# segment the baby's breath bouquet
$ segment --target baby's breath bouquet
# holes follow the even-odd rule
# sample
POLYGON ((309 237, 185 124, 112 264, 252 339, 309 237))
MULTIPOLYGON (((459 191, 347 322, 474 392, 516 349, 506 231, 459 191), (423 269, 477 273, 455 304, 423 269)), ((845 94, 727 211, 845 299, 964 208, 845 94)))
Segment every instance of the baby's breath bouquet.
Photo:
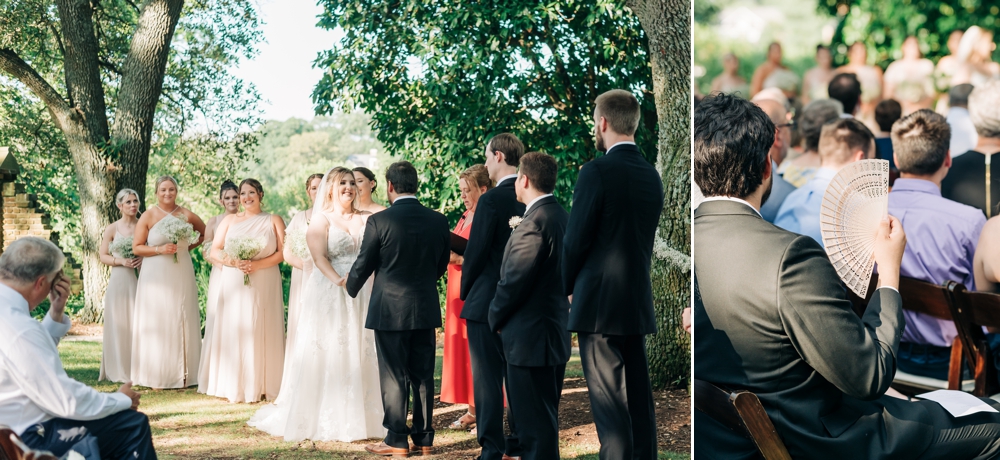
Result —
MULTIPOLYGON (((224 251, 230 259, 241 260, 250 260, 260 252, 265 247, 265 241, 260 239, 247 236, 230 238, 226 241, 224 251)), ((244 285, 249 287, 250 283, 249 274, 244 274, 244 285)))
MULTIPOLYGON (((193 225, 180 218, 176 218, 166 221, 159 230, 166 238, 174 244, 178 244, 178 242, 183 240, 190 244, 198 240, 200 233, 193 229, 193 225)), ((173 253, 174 263, 178 263, 177 253, 173 253)))
POLYGON ((306 237, 306 229, 293 230, 288 230, 286 233, 285 243, 289 248, 293 254, 302 259, 307 260, 311 257, 308 247, 306 237))
POLYGON ((113 241, 109 246, 109 250, 112 254, 119 253, 121 258, 130 259, 136 258, 133 251, 133 236, 127 236, 113 241))

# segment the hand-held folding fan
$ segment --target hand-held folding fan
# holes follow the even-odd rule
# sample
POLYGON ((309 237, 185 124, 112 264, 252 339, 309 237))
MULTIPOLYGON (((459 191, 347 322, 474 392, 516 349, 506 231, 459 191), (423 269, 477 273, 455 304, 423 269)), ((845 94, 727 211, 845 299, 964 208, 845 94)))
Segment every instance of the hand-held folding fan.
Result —
POLYGON ((843 282, 862 299, 866 297, 874 266, 874 245, 880 222, 887 216, 889 165, 888 160, 862 160, 850 164, 839 171, 830 183, 824 194, 820 216, 820 226, 824 245, 830 260, 843 282))

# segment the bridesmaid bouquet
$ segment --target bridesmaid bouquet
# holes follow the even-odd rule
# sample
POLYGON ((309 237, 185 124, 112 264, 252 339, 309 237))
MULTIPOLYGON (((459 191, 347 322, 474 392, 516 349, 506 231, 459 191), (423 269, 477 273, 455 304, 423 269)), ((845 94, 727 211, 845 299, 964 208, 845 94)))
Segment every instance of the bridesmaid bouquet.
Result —
MULTIPOLYGON (((184 240, 190 243, 198 240, 200 233, 194 230, 192 225, 184 220, 179 218, 175 218, 165 222, 159 231, 170 241, 175 244, 182 240, 184 240)), ((173 255, 174 263, 178 262, 176 251, 173 255)))
MULTIPOLYGON (((250 260, 260 252, 264 247, 266 243, 260 239, 246 236, 232 238, 226 241, 224 251, 230 258, 243 261, 250 260)), ((249 274, 244 274, 244 285, 249 287, 250 283, 249 274)))
POLYGON ((127 236, 113 241, 109 246, 109 252, 120 254, 122 258, 129 259, 135 258, 133 250, 133 236, 127 236))
POLYGON ((287 244, 293 254, 302 259, 308 259, 311 257, 306 238, 306 233, 305 229, 295 231, 290 231, 286 232, 285 244, 287 244))

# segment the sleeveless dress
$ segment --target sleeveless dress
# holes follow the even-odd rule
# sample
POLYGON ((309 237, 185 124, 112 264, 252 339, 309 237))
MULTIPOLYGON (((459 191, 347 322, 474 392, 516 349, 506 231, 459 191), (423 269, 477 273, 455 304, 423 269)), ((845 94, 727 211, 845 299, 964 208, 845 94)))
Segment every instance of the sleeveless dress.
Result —
MULTIPOLYGON (((374 336, 374 332, 364 327, 372 286, 371 278, 355 298, 351 298, 344 287, 334 285, 320 270, 313 270, 305 285, 295 338, 288 356, 291 361, 286 367, 282 390, 275 404, 264 406, 248 421, 248 425, 292 442, 307 439, 315 441, 351 441, 384 437, 386 432, 382 425, 384 417, 374 336)), ((331 224, 328 235, 328 257, 336 273, 346 275, 356 259, 361 244, 354 236, 331 224)), ((364 232, 363 227, 357 236, 359 241, 364 232)), ((313 219, 329 217, 314 214, 313 219)))
MULTIPOLYGON (((99 381, 105 380, 122 383, 130 380, 132 340, 132 326, 134 303, 136 298, 137 280, 135 269, 122 266, 113 266, 111 270, 111 274, 104 299, 103 353, 100 368, 99 381)), ((118 232, 116 227, 113 243, 127 237, 118 232)), ((112 257, 123 258, 122 254, 111 251, 112 257)))
MULTIPOLYGON (((447 273, 446 304, 444 331, 444 341, 443 360, 440 401, 456 404, 474 404, 473 384, 466 321, 460 317, 464 302, 460 299, 462 266, 457 264, 449 264, 447 273)), ((455 233, 467 239, 471 232, 471 225, 465 223, 470 212, 466 211, 455 228, 455 233)))
MULTIPOLYGON (((199 366, 198 379, 198 387, 202 388, 207 385, 209 372, 206 357, 210 355, 207 351, 209 346, 213 341, 213 335, 215 327, 216 315, 215 308, 219 291, 219 281, 222 271, 222 266, 213 264, 210 274, 208 286, 206 294, 206 311, 202 352, 199 366)), ((209 258, 213 241, 205 241, 201 247, 206 261, 207 262, 209 258)), ((225 215, 216 216, 224 219, 225 215)), ((216 231, 218 227, 218 223, 216 223, 216 231)))
MULTIPOLYGON (((287 323, 286 344, 289 345, 293 343, 297 321, 297 316, 301 307, 301 298, 305 282, 311 274, 313 267, 313 263, 310 256, 303 258, 303 270, 292 267, 289 291, 288 311, 287 315, 288 319, 287 323)), ((299 232, 305 233, 308 227, 308 222, 306 218, 306 211, 298 212, 293 218, 288 225, 286 233, 291 234, 299 232)), ((287 243, 284 249, 286 260, 291 253, 291 249, 287 243)), ((288 346, 286 349, 286 356, 292 347, 288 346)), ((288 361, 286 357, 286 365, 288 361)))
MULTIPOLYGON (((216 312, 210 339, 205 341, 202 362, 207 375, 199 383, 198 392, 227 399, 232 402, 254 402, 263 399, 273 400, 279 393, 284 356, 284 309, 280 269, 275 266, 250 273, 250 285, 245 285, 243 272, 234 267, 225 266, 221 270, 214 305, 206 307, 216 312)), ((265 247, 251 260, 258 260, 268 257, 277 251, 277 242, 270 214, 261 213, 239 223, 231 224, 225 236, 227 244, 235 238, 248 236, 266 241, 265 247)))
MULTIPOLYGON (((198 380, 198 362, 201 350, 200 315, 198 300, 198 290, 195 280, 193 264, 188 249, 189 241, 178 241, 177 262, 168 254, 145 257, 138 279, 135 299, 132 338, 131 380, 134 384, 158 389, 181 388, 196 384, 198 380)), ((151 247, 171 243, 159 230, 160 225, 169 219, 180 219, 173 215, 167 215, 150 229, 146 244, 151 247)))

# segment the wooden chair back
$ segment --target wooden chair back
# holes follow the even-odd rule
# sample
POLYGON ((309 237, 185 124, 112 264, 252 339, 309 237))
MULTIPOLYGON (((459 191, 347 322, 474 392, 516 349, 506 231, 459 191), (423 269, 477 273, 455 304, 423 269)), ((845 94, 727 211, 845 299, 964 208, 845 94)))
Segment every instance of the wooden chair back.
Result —
POLYGON ((962 284, 954 284, 950 290, 953 299, 956 321, 960 333, 968 336, 968 343, 966 347, 972 356, 972 368, 976 384, 973 394, 977 396, 985 397, 1000 391, 997 379, 997 372, 982 327, 1000 328, 1000 295, 986 292, 969 292, 962 284))
POLYGON ((791 457, 756 395, 750 391, 740 390, 730 392, 706 381, 694 379, 694 400, 696 408, 729 428, 753 440, 762 456, 766 460, 790 460, 791 457))

